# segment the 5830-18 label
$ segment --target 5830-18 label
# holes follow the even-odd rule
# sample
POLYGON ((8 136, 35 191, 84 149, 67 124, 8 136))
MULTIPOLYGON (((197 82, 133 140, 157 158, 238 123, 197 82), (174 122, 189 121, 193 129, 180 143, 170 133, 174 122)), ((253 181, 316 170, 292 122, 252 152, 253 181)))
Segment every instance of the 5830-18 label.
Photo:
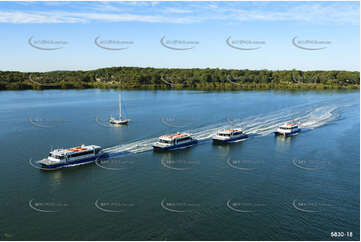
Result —
POLYGON ((336 238, 349 237, 353 237, 353 232, 331 232, 330 235, 331 237, 336 238))

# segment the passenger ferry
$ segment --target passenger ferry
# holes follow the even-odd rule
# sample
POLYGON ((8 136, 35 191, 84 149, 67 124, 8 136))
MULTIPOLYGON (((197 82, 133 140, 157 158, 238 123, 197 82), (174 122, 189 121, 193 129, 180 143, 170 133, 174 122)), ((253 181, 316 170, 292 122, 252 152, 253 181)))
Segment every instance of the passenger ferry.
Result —
POLYGON ((292 123, 288 122, 279 127, 275 133, 275 135, 278 135, 289 136, 298 134, 300 131, 297 124, 296 123, 292 123))
POLYGON ((153 149, 162 151, 178 149, 187 148, 192 146, 198 142, 197 140, 193 138, 187 133, 182 133, 177 132, 177 133, 169 135, 166 135, 159 137, 159 141, 154 144, 153 145, 153 149))
POLYGON ((243 132, 241 129, 225 129, 217 132, 217 134, 212 138, 214 143, 226 143, 237 142, 248 138, 248 135, 244 133, 243 132))
POLYGON ((104 154, 102 149, 100 146, 92 145, 87 146, 83 145, 81 146, 75 147, 67 149, 57 149, 50 152, 48 158, 43 159, 37 162, 41 166, 45 168, 56 168, 86 164, 90 163, 95 162, 96 159, 100 157, 104 154))

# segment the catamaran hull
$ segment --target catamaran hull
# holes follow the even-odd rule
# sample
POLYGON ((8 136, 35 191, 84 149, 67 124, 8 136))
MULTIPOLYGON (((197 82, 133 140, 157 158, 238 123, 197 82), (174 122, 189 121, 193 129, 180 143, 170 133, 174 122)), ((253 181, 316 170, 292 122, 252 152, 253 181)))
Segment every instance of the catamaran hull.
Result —
POLYGON ((43 163, 40 161, 36 162, 43 168, 55 168, 70 167, 82 165, 93 163, 99 158, 101 158, 105 155, 102 155, 98 156, 90 157, 73 161, 66 162, 62 163, 54 164, 47 164, 43 163))
POLYGON ((232 143, 247 139, 248 137, 248 135, 245 135, 241 136, 229 139, 223 139, 225 140, 221 139, 213 138, 212 137, 213 143, 218 144, 232 143))
POLYGON ((274 135, 277 136, 282 136, 287 137, 295 135, 296 135, 301 131, 300 129, 292 132, 287 133, 279 132, 278 131, 274 132, 274 135))
POLYGON ((168 151, 172 150, 188 148, 198 143, 198 141, 197 140, 193 140, 193 141, 177 145, 169 146, 161 146, 153 145, 154 152, 155 151, 168 151))

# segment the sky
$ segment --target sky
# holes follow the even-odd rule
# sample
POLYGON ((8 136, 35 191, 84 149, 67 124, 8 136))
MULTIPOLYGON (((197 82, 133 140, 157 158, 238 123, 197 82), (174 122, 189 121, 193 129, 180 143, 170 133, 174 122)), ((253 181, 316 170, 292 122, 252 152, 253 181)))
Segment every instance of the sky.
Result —
POLYGON ((291 69, 306 70, 339 70, 360 71, 360 2, 0 2, 0 71, 26 71, 39 72, 61 70, 89 70, 107 67, 126 66, 168 68, 206 68, 287 70, 291 69))

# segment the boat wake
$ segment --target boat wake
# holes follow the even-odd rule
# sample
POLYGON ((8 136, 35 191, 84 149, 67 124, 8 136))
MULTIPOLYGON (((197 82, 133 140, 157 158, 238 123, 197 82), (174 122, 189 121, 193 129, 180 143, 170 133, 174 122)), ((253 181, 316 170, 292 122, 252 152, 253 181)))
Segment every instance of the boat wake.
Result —
MULTIPOLYGON (((199 140, 200 144, 211 140, 211 137, 220 129, 232 127, 241 127, 250 137, 255 136, 264 136, 272 133, 282 124, 288 121, 290 121, 298 123, 300 128, 306 130, 311 130, 328 124, 340 118, 339 110, 346 106, 341 104, 331 105, 324 103, 322 104, 300 105, 296 107, 289 108, 277 111, 272 113, 254 116, 241 119, 234 119, 227 117, 225 122, 187 130, 192 136, 199 140)), ((109 156, 115 156, 123 154, 135 154, 152 150, 152 144, 158 140, 158 137, 135 141, 134 142, 104 149, 105 152, 109 153, 109 156)))

